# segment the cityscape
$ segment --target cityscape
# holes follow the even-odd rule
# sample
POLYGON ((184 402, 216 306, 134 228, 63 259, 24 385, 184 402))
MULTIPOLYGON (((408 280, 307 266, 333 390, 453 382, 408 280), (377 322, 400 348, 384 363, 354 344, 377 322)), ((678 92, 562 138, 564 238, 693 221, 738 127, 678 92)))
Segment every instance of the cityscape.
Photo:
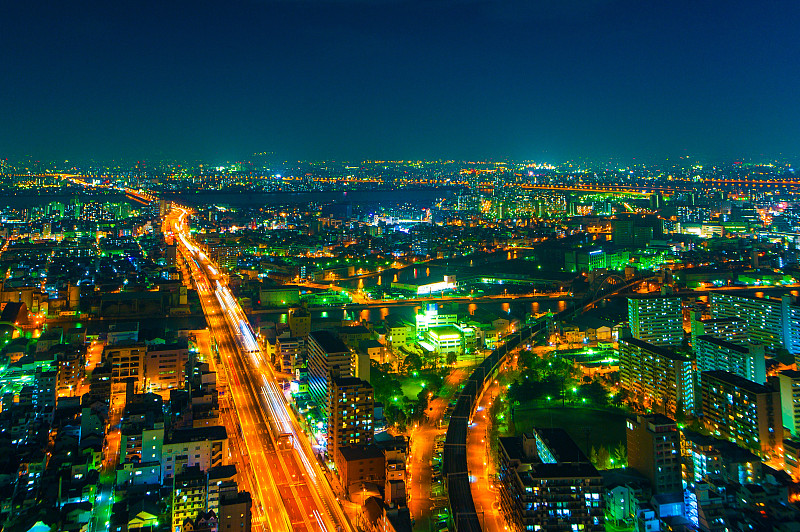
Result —
POLYGON ((800 17, 798 5, 703 7, 680 1, 644 9, 635 2, 528 2, 376 0, 244 1, 171 5, 10 7, 0 45, 9 58, 0 113, 0 532, 661 532, 800 532, 800 185, 795 72, 787 72, 799 48, 788 30, 800 17))

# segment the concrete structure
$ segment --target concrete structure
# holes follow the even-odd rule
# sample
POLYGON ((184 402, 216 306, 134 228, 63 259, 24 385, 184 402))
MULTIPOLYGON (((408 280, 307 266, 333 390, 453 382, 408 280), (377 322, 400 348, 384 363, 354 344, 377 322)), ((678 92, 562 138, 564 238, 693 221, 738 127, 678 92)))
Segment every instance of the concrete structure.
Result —
POLYGON ((783 438, 783 426, 781 414, 780 392, 767 386, 750 381, 730 372, 715 370, 702 373, 700 381, 703 421, 707 428, 715 435, 730 439, 738 444, 763 454, 779 452, 783 438))
POLYGON ((335 456, 337 448, 347 446, 357 446, 366 445, 372 442, 374 434, 373 418, 374 414, 374 394, 372 386, 367 382, 357 378, 335 377, 332 381, 332 386, 327 407, 327 451, 330 456, 335 456))
POLYGON ((303 308, 294 308, 290 309, 287 321, 292 335, 293 337, 306 339, 310 333, 311 327, 311 317, 307 310, 303 308))
POLYGON ((316 331, 309 334, 308 353, 308 370, 309 390, 314 400, 320 408, 326 408, 328 401, 332 379, 340 377, 352 377, 352 359, 351 352, 341 340, 329 331, 316 331))
POLYGON ((164 478, 169 478, 189 467, 198 466, 202 471, 206 471, 214 467, 223 465, 228 455, 228 438, 226 429, 222 426, 210 426, 196 428, 175 430, 162 446, 162 474, 164 478))
POLYGON ((789 294, 782 296, 781 305, 781 313, 783 340, 783 345, 796 359, 800 359, 800 301, 789 294))
POLYGON ((619 363, 621 386, 627 390, 634 401, 647 407, 673 415, 677 412, 691 412, 696 408, 695 393, 695 371, 690 357, 634 338, 621 338, 619 342, 619 363))
POLYGON ((342 446, 335 451, 334 460, 342 487, 348 492, 352 486, 360 482, 370 482, 381 488, 385 482, 385 458, 383 452, 375 446, 342 446))
POLYGON ((766 382, 766 362, 764 345, 748 342, 744 345, 733 343, 723 339, 707 335, 702 335, 697 337, 695 348, 697 359, 697 368, 699 372, 715 370, 723 370, 731 372, 749 380, 762 384, 766 382))
POLYGON ((637 339, 659 346, 678 346, 682 344, 684 336, 681 301, 679 297, 630 297, 628 301, 628 319, 632 336, 637 339))
POLYGON ((703 319, 701 311, 695 311, 690 313, 691 335, 691 344, 696 347, 696 340, 698 336, 707 335, 722 339, 729 342, 742 344, 747 341, 747 322, 737 317, 717 318, 711 318, 703 319))
POLYGON ((499 464, 498 473, 500 485, 501 508, 506 517, 509 529, 513 532, 523 532, 534 530, 564 532, 578 530, 586 532, 604 532, 603 487, 602 477, 563 429, 549 429, 535 428, 533 433, 519 436, 499 438, 499 464))
POLYGON ((275 341, 275 357, 282 373, 293 373, 295 369, 302 361, 305 348, 305 338, 298 336, 299 337, 277 338, 275 341))
POLYGON ((146 390, 160 394, 165 398, 169 398, 169 390, 185 388, 186 376, 185 372, 189 357, 189 350, 187 340, 182 341, 174 344, 154 344, 149 346, 146 353, 145 366, 146 390))
POLYGON ((649 480, 654 494, 679 492, 683 490, 681 470, 680 437, 675 421, 661 414, 652 414, 646 416, 638 415, 636 420, 627 420, 626 427, 628 466, 633 468, 649 480))
POLYGON ((792 370, 787 370, 782 372, 777 376, 777 380, 780 393, 780 398, 783 428, 789 429, 792 436, 797 437, 800 435, 800 371, 792 370))
POLYGON ((457 326, 438 326, 429 328, 425 334, 425 341, 420 344, 427 347, 439 356, 446 358, 450 356, 460 356, 464 351, 462 339, 462 332, 457 326))
POLYGON ((709 301, 712 317, 717 318, 734 317, 743 320, 747 323, 747 335, 750 340, 762 343, 773 348, 781 347, 783 340, 783 330, 781 321, 782 305, 782 300, 778 298, 772 298, 747 296, 725 292, 710 292, 709 301))

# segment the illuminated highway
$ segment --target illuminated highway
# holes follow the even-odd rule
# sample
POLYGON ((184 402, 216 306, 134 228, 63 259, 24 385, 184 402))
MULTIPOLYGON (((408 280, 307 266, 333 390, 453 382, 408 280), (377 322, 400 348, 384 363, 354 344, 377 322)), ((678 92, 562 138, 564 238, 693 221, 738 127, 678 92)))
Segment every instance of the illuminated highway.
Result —
POLYGON ((255 522, 266 530, 331 531, 353 531, 315 457, 310 444, 302 432, 296 420, 290 413, 282 392, 275 382, 271 367, 264 362, 262 353, 243 312, 216 269, 201 250, 190 241, 185 223, 187 211, 175 208, 168 216, 168 227, 176 234, 180 249, 188 264, 213 336, 217 342, 220 358, 235 411, 232 415, 237 428, 229 427, 230 436, 238 441, 235 446, 245 458, 239 467, 253 493, 255 522))

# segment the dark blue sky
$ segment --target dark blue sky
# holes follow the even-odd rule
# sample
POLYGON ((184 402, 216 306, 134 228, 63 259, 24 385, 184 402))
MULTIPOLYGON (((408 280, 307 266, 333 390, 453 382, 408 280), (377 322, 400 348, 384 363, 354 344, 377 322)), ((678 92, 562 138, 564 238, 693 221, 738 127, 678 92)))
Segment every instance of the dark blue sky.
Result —
POLYGON ((265 0, 212 2, 157 2, 5 2, 0 11, 0 156, 32 155, 44 158, 243 158, 255 151, 273 151, 285 158, 547 158, 627 156, 658 157, 689 153, 708 158, 786 154, 797 157, 800 147, 800 43, 800 3, 793 1, 435 0, 265 0))

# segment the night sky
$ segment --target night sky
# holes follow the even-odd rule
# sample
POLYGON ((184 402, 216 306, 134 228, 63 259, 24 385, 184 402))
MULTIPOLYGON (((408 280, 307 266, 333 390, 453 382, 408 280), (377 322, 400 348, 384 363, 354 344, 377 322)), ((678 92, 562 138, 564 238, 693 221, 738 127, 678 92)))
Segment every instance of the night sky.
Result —
POLYGON ((431 0, 284 0, 198 2, 113 0, 101 3, 6 1, 0 11, 0 157, 30 155, 43 158, 198 158, 232 161, 263 150, 294 159, 506 158, 558 161, 576 157, 659 157, 689 154, 707 158, 800 155, 800 2, 793 1, 431 0))

